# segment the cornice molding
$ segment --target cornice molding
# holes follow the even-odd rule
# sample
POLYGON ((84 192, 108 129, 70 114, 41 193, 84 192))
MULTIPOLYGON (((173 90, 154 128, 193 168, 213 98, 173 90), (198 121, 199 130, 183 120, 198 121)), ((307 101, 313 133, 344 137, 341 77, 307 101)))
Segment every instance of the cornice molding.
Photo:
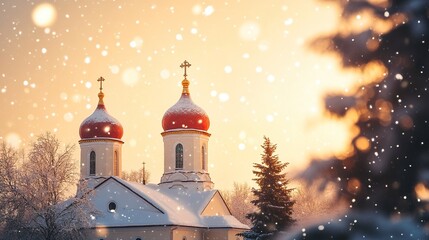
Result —
POLYGON ((171 130, 162 132, 161 135, 163 136, 177 134, 199 134, 204 135, 210 137, 211 135, 211 134, 205 131, 194 129, 182 129, 180 130, 171 130))
POLYGON ((124 142, 121 140, 113 138, 100 138, 102 137, 98 138, 84 139, 78 140, 79 144, 83 143, 94 142, 118 142, 123 144, 124 142))

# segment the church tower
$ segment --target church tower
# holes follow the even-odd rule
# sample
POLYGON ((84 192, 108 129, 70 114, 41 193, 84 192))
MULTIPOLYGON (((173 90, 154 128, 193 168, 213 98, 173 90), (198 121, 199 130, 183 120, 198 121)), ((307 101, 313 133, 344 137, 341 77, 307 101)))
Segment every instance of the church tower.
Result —
POLYGON ((97 107, 94 112, 81 123, 79 132, 81 140, 79 141, 81 152, 81 179, 94 179, 112 176, 116 176, 120 177, 122 169, 122 146, 123 142, 121 139, 123 135, 123 128, 119 121, 110 115, 108 113, 103 101, 104 95, 102 86, 104 78, 100 77, 97 81, 100 81, 100 91, 98 94, 99 101, 97 107))
POLYGON ((177 103, 168 109, 165 113, 162 120, 162 125, 164 132, 161 133, 164 143, 164 173, 159 184, 172 188, 176 187, 189 188, 200 190, 213 189, 213 184, 208 172, 208 143, 210 135, 207 131, 210 125, 210 121, 206 112, 192 101, 189 90, 189 83, 186 71, 191 65, 186 61, 179 66, 184 68, 184 79, 182 82, 183 89, 180 98, 177 103))

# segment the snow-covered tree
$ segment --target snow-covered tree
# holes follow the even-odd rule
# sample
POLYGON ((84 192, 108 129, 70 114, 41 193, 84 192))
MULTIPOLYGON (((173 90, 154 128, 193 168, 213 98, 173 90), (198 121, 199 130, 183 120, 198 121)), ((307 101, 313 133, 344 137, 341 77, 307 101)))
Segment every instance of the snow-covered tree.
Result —
POLYGON ((228 191, 222 191, 222 195, 226 203, 231 211, 232 215, 236 218, 241 222, 250 226, 251 224, 250 219, 246 218, 247 214, 255 211, 255 208, 251 201, 253 198, 253 194, 250 186, 246 183, 240 183, 234 182, 232 190, 228 191))
POLYGON ((17 184, 18 175, 21 173, 17 170, 18 162, 18 153, 16 150, 2 142, 0 146, 0 239, 4 239, 9 238, 8 233, 11 228, 17 224, 17 219, 24 216, 21 211, 24 207, 22 201, 20 199, 16 199, 14 194, 9 190, 14 188, 17 184))
MULTIPOLYGON (((121 178, 127 181, 142 183, 143 183, 143 168, 138 169, 140 170, 122 171, 121 176, 121 178)), ((144 169, 144 182, 147 183, 150 179, 150 172, 146 169, 144 169)))
POLYGON ((80 229, 91 226, 91 215, 97 214, 89 200, 91 192, 84 181, 79 182, 77 194, 72 197, 68 197, 70 189, 77 181, 77 176, 73 159, 74 146, 70 145, 63 146, 54 135, 47 133, 38 137, 32 145, 27 159, 19 166, 16 151, 3 144, 1 150, 1 171, 0 186, 1 190, 0 197, 0 205, 5 207, 0 209, 1 213, 2 235, 6 239, 24 238, 39 239, 74 239, 81 238, 80 229))
POLYGON ((293 218, 297 221, 295 225, 301 229, 303 225, 307 225, 319 221, 324 218, 332 216, 337 216, 341 213, 345 212, 348 206, 345 202, 338 201, 336 191, 336 185, 332 184, 328 186, 323 190, 319 189, 316 184, 309 185, 304 182, 299 182, 297 183, 293 182, 294 190, 292 194, 292 197, 295 202, 293 209, 293 218))
POLYGON ((286 178, 286 174, 284 171, 288 164, 280 162, 275 152, 277 146, 276 144, 272 144, 269 138, 264 137, 264 142, 262 146, 263 150, 262 159, 261 157, 262 163, 254 163, 254 168, 253 172, 256 176, 255 180, 259 188, 254 188, 252 189, 255 199, 251 201, 258 210, 247 215, 253 225, 250 231, 244 232, 243 236, 249 239, 270 239, 274 233, 281 229, 283 230, 292 226, 295 221, 292 217, 294 201, 292 199, 291 194, 293 189, 288 188, 289 179, 286 178))

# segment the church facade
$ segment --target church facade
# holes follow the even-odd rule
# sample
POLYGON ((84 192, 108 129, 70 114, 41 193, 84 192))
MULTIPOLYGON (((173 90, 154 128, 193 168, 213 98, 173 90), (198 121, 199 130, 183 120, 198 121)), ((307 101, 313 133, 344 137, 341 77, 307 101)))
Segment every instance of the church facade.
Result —
POLYGON ((82 122, 79 132, 81 140, 79 141, 81 153, 81 179, 87 180, 89 185, 94 191, 91 201, 100 214, 94 217, 94 227, 85 231, 86 236, 90 239, 103 240, 111 239, 142 240, 189 240, 193 239, 210 240, 234 240, 243 239, 235 234, 248 230, 248 226, 243 224, 233 217, 219 191, 215 189, 208 171, 208 149, 210 120, 206 112, 192 101, 190 94, 186 71, 191 65, 186 60, 181 66, 185 70, 182 93, 177 103, 167 110, 162 119, 164 150, 164 171, 159 184, 145 184, 121 180, 122 164, 123 127, 117 119, 109 115, 103 102, 104 94, 102 90, 103 77, 99 79, 100 83, 99 102, 94 112, 82 122))

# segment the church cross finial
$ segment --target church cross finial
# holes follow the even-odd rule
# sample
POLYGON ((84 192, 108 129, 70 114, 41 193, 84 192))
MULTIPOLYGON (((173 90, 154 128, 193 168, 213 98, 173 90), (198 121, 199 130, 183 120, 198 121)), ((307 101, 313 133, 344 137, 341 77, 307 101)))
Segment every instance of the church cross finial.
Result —
POLYGON ((103 87, 102 88, 103 81, 104 81, 106 80, 102 77, 101 77, 96 81, 100 82, 100 93, 102 91, 103 87))
POLYGON ((184 76, 186 80, 187 74, 187 70, 186 72, 187 68, 188 68, 192 65, 191 64, 185 60, 180 66, 182 68, 184 68, 184 76))

